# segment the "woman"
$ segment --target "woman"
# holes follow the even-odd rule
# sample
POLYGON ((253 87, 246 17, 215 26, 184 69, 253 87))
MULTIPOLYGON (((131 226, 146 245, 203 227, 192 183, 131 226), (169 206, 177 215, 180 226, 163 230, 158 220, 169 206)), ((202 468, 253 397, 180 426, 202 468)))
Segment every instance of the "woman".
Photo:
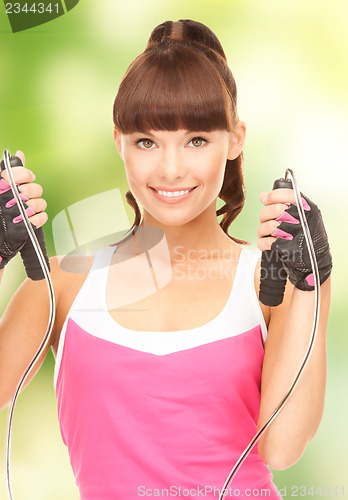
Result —
MULTIPOLYGON (((56 357, 56 386, 60 424, 82 500, 134 498, 138 496, 194 496, 217 497, 229 471, 259 427, 265 423, 291 385, 306 350, 311 332, 314 296, 307 272, 288 262, 295 287, 288 283, 282 305, 270 309, 257 301, 260 276, 259 255, 228 234, 228 228, 243 207, 242 151, 245 137, 245 125, 237 116, 235 83, 219 40, 205 25, 189 20, 163 23, 153 30, 145 51, 127 68, 114 103, 114 133, 117 149, 123 161, 130 189, 126 196, 136 214, 132 236, 96 254, 89 274, 65 273, 54 258, 50 260, 58 313, 50 345, 56 357), (163 233, 170 262, 170 278, 163 249, 151 254, 151 272, 144 266, 146 239, 153 228, 163 233), (155 287, 143 287, 150 273, 155 287), (225 204, 216 213, 216 201, 219 196, 225 204)), ((318 336, 314 351, 292 398, 250 454, 234 480, 226 496, 278 496, 267 466, 281 470, 296 463, 319 426, 324 406, 326 362, 325 339, 329 304, 331 260, 324 230, 320 229, 325 248, 325 265, 321 266, 322 298, 318 336)), ((2 319, 0 374, 9 383, 1 388, 1 406, 7 403, 22 372, 40 343, 46 325, 49 306, 45 284, 26 280, 12 299, 2 319)), ((258 249, 267 251, 275 241, 283 258, 290 240, 297 241, 296 209, 292 190, 283 189, 260 195, 264 206, 260 213, 258 249)), ((13 168, 16 179, 35 214, 30 219, 38 227, 47 220, 40 189, 29 170, 13 168)), ((321 229, 316 206, 308 201, 305 207, 321 229)))

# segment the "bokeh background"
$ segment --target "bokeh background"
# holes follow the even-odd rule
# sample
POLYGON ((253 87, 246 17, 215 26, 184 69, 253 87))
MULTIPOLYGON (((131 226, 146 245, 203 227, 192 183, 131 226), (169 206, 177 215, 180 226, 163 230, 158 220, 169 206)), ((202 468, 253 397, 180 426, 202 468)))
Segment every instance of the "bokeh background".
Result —
MULTIPOLYGON (((168 19, 192 18, 211 26, 222 42, 239 89, 239 115, 247 124, 247 140, 245 150, 245 174, 247 197, 245 209, 233 225, 232 234, 256 244, 260 191, 267 191, 288 166, 294 169, 302 191, 319 205, 323 213, 334 257, 333 296, 328 335, 328 380, 326 408, 320 429, 297 464, 284 471, 274 471, 275 484, 282 489, 287 488, 286 496, 305 496, 295 487, 313 487, 317 497, 329 493, 341 497, 348 494, 347 455, 348 387, 346 313, 347 308, 345 255, 348 242, 344 206, 347 196, 348 168, 348 3, 344 0, 293 0, 287 3, 276 0, 166 0, 102 0, 94 1, 80 0, 79 4, 66 15, 36 28, 13 34, 6 16, 4 4, 0 3, 0 149, 25 151, 28 166, 43 186, 49 218, 45 231, 49 255, 54 255, 51 220, 64 208, 87 197, 113 188, 126 189, 126 179, 113 142, 112 105, 119 82, 128 65, 143 49, 154 26, 168 19)), ((78 496, 65 447, 61 442, 56 414, 56 402, 52 383, 54 360, 50 353, 36 378, 20 397, 14 420, 12 455, 13 471, 13 489, 16 499, 37 500, 76 500, 78 496)), ((24 276, 20 261, 16 260, 6 268, 1 290, 1 311, 5 306, 24 276)), ((4 462, 7 409, 0 414, 0 498, 6 498, 5 466, 4 462)))

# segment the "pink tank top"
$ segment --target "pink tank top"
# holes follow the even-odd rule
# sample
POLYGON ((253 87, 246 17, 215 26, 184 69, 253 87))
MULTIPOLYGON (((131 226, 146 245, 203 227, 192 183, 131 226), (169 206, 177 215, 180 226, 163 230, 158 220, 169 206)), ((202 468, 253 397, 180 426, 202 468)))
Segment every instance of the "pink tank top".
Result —
MULTIPOLYGON (((105 297, 109 266, 115 247, 109 247, 96 254, 92 268, 68 314, 62 332, 56 361, 55 378, 59 420, 63 440, 68 448, 71 463, 82 500, 120 500, 157 497, 176 497, 218 499, 220 491, 231 469, 255 433, 260 401, 260 385, 266 328, 254 287, 254 271, 260 255, 244 247, 240 255, 232 291, 222 311, 204 326, 188 330, 164 332, 132 331, 116 323, 107 311, 105 297)), ((273 476, 254 448, 230 485, 226 498, 253 497, 281 498, 271 480, 273 476)))

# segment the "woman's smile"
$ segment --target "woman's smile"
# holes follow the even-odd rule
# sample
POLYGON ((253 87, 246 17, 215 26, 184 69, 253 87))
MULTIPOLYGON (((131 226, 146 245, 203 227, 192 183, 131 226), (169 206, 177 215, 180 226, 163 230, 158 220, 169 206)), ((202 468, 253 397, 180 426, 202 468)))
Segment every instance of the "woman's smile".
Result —
POLYGON ((148 186, 153 192, 156 198, 160 201, 164 203, 170 204, 174 204, 179 203, 190 198, 197 186, 190 188, 177 187, 175 188, 168 188, 160 186, 158 187, 148 186))

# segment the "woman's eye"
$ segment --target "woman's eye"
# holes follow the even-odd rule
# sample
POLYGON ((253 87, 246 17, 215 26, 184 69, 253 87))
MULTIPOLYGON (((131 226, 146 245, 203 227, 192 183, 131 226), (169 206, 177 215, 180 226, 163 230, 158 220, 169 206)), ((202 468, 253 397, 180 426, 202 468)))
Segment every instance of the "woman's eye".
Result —
POLYGON ((188 143, 195 147, 199 147, 206 143, 208 141, 202 137, 195 137, 188 143))
POLYGON ((155 144, 152 140, 148 139, 139 139, 136 143, 142 148, 149 149, 153 148, 155 145, 155 144))

